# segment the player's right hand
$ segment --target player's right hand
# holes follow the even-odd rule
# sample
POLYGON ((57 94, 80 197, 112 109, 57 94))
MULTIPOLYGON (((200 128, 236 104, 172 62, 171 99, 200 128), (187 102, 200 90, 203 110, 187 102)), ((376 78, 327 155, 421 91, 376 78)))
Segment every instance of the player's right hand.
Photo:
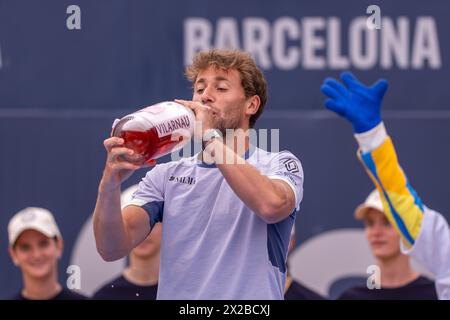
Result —
POLYGON ((134 154, 133 150, 124 146, 124 139, 117 137, 110 137, 104 141, 104 146, 107 151, 107 159, 101 183, 102 189, 113 189, 118 187, 137 170, 144 167, 150 167, 155 165, 157 161, 152 160, 143 164, 139 164, 139 155, 134 154))

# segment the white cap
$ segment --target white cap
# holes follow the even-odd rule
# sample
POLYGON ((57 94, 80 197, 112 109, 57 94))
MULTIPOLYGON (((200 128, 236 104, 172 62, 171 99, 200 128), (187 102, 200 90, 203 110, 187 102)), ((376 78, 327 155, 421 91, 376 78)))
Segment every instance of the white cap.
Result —
POLYGON ((355 211, 354 214, 355 219, 359 220, 363 220, 365 216, 370 209, 375 209, 383 213, 384 211, 380 195, 377 189, 374 189, 369 195, 366 199, 365 202, 358 206, 355 211))
POLYGON ((50 238, 56 236, 61 237, 59 229, 55 221, 53 216, 49 210, 43 208, 33 207, 28 207, 16 213, 11 219, 8 225, 9 244, 12 246, 23 231, 30 230, 30 229, 35 230, 41 233, 50 238))

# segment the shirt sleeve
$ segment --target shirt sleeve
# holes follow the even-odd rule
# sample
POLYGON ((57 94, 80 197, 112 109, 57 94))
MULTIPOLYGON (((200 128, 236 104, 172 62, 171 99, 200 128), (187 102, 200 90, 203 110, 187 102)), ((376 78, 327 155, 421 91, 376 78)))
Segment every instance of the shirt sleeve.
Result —
POLYGON ((147 213, 149 215, 151 228, 153 228, 154 224, 163 220, 164 204, 164 192, 165 174, 164 165, 162 164, 156 166, 148 172, 138 185, 137 189, 132 196, 132 198, 128 205, 135 205, 144 209, 147 213))
POLYGON ((304 178, 303 169, 300 160, 291 153, 287 151, 282 151, 275 155, 271 160, 269 164, 266 169, 262 173, 271 179, 276 179, 285 181, 291 188, 294 193, 295 197, 295 204, 296 210, 299 210, 300 204, 302 200, 303 196, 303 184, 304 178))
POLYGON ((424 208, 420 199, 415 191, 410 184, 399 163, 392 141, 385 131, 383 123, 369 131, 359 135, 355 135, 360 147, 358 152, 358 156, 365 168, 369 176, 379 191, 385 214, 390 222, 397 230, 408 245, 413 245, 419 234, 422 221, 424 208))
POLYGON ((426 207, 425 208, 424 216, 420 233, 413 247, 406 247, 402 241, 401 248, 403 253, 408 254, 428 270, 435 276, 435 283, 439 300, 440 299, 450 300, 450 231, 448 223, 444 217, 439 213, 426 207))
POLYGON ((357 155, 380 193, 383 205, 384 212, 391 223, 398 231, 402 237, 401 246, 403 252, 409 254, 431 272, 435 277, 436 288, 439 299, 450 299, 450 231, 448 223, 442 215, 424 206, 416 192, 412 187, 399 163, 394 146, 382 123, 366 133, 355 135, 360 147, 357 155))

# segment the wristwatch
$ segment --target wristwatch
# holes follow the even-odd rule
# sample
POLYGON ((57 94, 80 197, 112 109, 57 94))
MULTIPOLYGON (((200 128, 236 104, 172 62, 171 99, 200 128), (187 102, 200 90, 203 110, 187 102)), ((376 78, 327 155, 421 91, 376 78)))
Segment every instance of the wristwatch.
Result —
POLYGON ((214 139, 218 139, 222 140, 223 139, 222 134, 218 129, 209 129, 204 133, 203 138, 203 144, 206 145, 214 139))
POLYGON ((213 145, 213 148, 207 148, 207 146, 215 140, 223 141, 223 137, 221 131, 217 129, 209 129, 204 133, 203 137, 202 146, 203 152, 209 160, 205 160, 205 158, 202 159, 206 162, 206 163, 211 164, 216 162, 215 155, 216 150, 215 149, 213 145))
POLYGON ((209 129, 203 134, 202 141, 202 149, 205 150, 206 150, 207 145, 211 143, 214 139, 218 139, 222 141, 222 136, 221 132, 217 129, 209 129))

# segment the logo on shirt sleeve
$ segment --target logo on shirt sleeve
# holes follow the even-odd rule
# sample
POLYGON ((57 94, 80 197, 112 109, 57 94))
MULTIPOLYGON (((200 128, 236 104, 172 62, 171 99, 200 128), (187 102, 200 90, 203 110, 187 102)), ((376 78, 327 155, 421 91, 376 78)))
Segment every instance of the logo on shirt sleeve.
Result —
POLYGON ((286 170, 290 173, 297 173, 299 172, 299 168, 297 163, 294 159, 290 158, 289 158, 283 161, 284 166, 285 164, 286 170))

